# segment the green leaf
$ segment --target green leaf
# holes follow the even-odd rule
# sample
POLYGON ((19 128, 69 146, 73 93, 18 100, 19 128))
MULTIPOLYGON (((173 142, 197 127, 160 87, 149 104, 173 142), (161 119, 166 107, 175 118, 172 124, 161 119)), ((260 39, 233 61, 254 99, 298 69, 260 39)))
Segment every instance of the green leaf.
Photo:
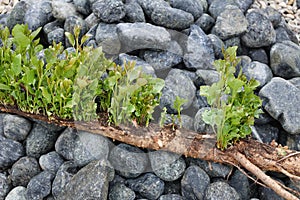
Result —
POLYGON ((52 97, 51 99, 51 95, 48 91, 47 88, 43 87, 40 87, 40 88, 42 92, 43 97, 46 99, 46 103, 49 104, 47 103, 51 103, 52 97))
POLYGON ((7 85, 0 83, 0 90, 10 90, 11 88, 7 85))
POLYGON ((65 35, 70 43, 74 48, 75 45, 75 39, 73 35, 69 32, 65 32, 65 35))
POLYGON ((13 57, 12 65, 12 68, 11 68, 15 76, 18 76, 21 72, 22 71, 21 68, 21 55, 19 54, 13 57))

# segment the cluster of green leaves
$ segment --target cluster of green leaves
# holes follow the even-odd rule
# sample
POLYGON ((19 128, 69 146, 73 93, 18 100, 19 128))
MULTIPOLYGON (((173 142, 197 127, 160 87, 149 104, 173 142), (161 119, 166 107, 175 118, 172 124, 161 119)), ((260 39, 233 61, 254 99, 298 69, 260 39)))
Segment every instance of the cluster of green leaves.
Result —
POLYGON ((100 47, 96 48, 81 46, 89 38, 86 34, 79 40, 80 28, 76 27, 73 34, 66 33, 67 38, 76 51, 72 52, 66 51, 61 44, 54 44, 48 48, 44 49, 39 43, 39 39, 35 39, 41 29, 31 32, 26 25, 16 25, 13 29, 11 34, 8 28, 0 30, 0 36, 2 43, 0 47, 0 72, 2 76, 0 78, 0 104, 7 106, 17 106, 21 111, 61 118, 88 121, 97 119, 97 115, 96 111, 97 105, 95 102, 96 96, 100 99, 99 103, 100 111, 109 113, 111 122, 115 124, 134 120, 138 123, 148 125, 155 107, 158 105, 162 87, 164 86, 164 81, 145 74, 139 69, 135 68, 134 64, 127 64, 123 67, 115 65, 112 61, 106 59, 100 47), (37 56, 42 50, 45 56, 42 60, 37 56))
POLYGON ((131 62, 132 63, 125 63, 124 66, 119 66, 115 65, 111 67, 109 71, 108 76, 103 82, 103 91, 101 97, 104 105, 100 107, 104 109, 108 106, 108 110, 111 115, 110 120, 116 124, 125 123, 129 120, 134 121, 138 124, 143 124, 148 126, 149 122, 152 118, 152 113, 154 112, 154 108, 159 105, 159 100, 161 95, 161 91, 164 86, 164 81, 161 79, 153 77, 142 72, 141 68, 136 68, 135 63, 131 62), (105 104, 105 96, 111 97, 110 102, 110 106, 107 104, 105 104))
POLYGON ((236 68, 237 64, 241 61, 236 56, 237 46, 223 50, 224 60, 217 60, 213 63, 216 69, 220 74, 220 80, 210 86, 200 86, 200 94, 206 97, 211 109, 204 112, 203 117, 204 122, 211 125, 217 135, 217 147, 223 150, 240 139, 245 137, 251 134, 251 127, 254 123, 254 119, 262 112, 260 109, 262 102, 258 96, 254 94, 255 89, 259 86, 259 82, 253 79, 249 80, 242 74, 242 70, 241 68, 237 76, 235 76, 236 68))

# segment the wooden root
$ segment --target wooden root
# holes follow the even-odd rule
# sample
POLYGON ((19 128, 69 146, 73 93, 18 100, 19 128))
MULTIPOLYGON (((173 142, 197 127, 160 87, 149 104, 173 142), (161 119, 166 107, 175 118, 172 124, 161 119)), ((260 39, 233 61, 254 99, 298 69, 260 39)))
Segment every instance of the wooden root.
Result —
POLYGON ((265 185, 271 188, 279 195, 286 199, 294 200, 298 199, 295 194, 300 195, 296 192, 291 192, 276 181, 265 174, 264 171, 270 171, 282 173, 294 180, 300 180, 300 152, 295 151, 272 145, 265 144, 251 139, 246 140, 242 140, 225 151, 221 151, 215 147, 216 139, 214 135, 202 134, 192 131, 178 128, 173 131, 170 125, 162 128, 155 124, 150 124, 149 127, 137 127, 123 126, 125 127, 104 126, 97 122, 82 122, 66 121, 55 119, 50 120, 45 116, 37 115, 21 112, 17 110, 0 107, 0 111, 17 114, 21 116, 41 120, 50 123, 54 123, 60 126, 66 126, 89 132, 111 138, 111 139, 126 143, 134 146, 156 150, 164 150, 191 157, 214 162, 230 164, 243 167, 257 177, 265 185))

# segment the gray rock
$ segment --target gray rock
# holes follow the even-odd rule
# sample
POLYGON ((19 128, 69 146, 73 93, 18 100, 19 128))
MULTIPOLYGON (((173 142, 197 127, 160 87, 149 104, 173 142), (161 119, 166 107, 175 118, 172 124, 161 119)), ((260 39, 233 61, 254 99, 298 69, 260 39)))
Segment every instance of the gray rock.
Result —
POLYGON ((127 187, 123 184, 116 184, 116 185, 112 187, 109 193, 109 200, 121 200, 119 199, 126 200, 134 200, 136 196, 134 192, 134 191, 127 187))
POLYGON ((0 136, 4 136, 4 130, 3 123, 3 119, 5 115, 6 114, 0 113, 0 136))
POLYGON ((160 178, 165 181, 174 181, 180 178, 183 174, 185 170, 186 165, 184 160, 181 156, 174 153, 163 151, 153 151, 148 153, 149 158, 153 172, 160 178))
POLYGON ((198 159, 190 159, 190 165, 193 164, 194 164, 200 167, 212 178, 224 178, 224 179, 230 174, 232 170, 232 166, 227 165, 218 163, 210 162, 210 163, 206 161, 198 159))
POLYGON ((109 151, 109 144, 107 138, 97 134, 93 134, 88 132, 83 131, 79 131, 77 135, 79 135, 78 136, 75 143, 74 154, 74 160, 77 164, 81 166, 86 164, 94 160, 107 159, 109 151))
POLYGON ((231 187, 228 183, 222 181, 218 181, 213 183, 212 183, 207 187, 204 198, 206 200, 239 200, 240 198, 239 194, 237 193, 235 189, 231 187))
POLYGON ((96 30, 95 39, 98 45, 102 47, 104 53, 118 55, 120 52, 121 45, 117 32, 117 25, 115 24, 111 24, 99 23, 97 28, 96 30))
POLYGON ((243 46, 242 46, 240 37, 233 37, 231 38, 230 38, 226 40, 223 41, 225 46, 225 49, 233 46, 237 46, 238 47, 237 51, 237 55, 242 55, 243 53, 244 44, 243 46))
POLYGON ((41 27, 49 22, 50 22, 53 17, 52 10, 51 2, 47 0, 48 1, 38 1, 30 5, 24 17, 24 22, 26 25, 27 23, 30 30, 35 30, 40 27, 41 27))
POLYGON ((201 17, 196 20, 195 25, 197 25, 206 33, 208 33, 215 24, 215 19, 209 15, 205 13, 201 16, 201 17))
POLYGON ((52 10, 53 16, 57 19, 61 21, 65 21, 68 17, 75 16, 80 16, 79 13, 77 13, 75 5, 72 3, 62 1, 58 0, 52 0, 51 4, 52 6, 52 10))
POLYGON ((21 143, 15 141, 10 139, 8 139, 2 136, 0 136, 0 169, 4 168, 9 167, 21 157, 25 154, 25 152, 24 148, 21 143))
POLYGON ((26 188, 22 186, 18 186, 18 187, 13 188, 7 195, 5 199, 6 200, 26 200, 25 192, 26 194, 26 188))
POLYGON ((125 4, 125 12, 126 10, 125 20, 128 22, 134 23, 137 22, 146 22, 145 16, 142 7, 136 2, 134 1, 127 4, 125 4))
POLYGON ((91 14, 92 11, 91 6, 91 2, 88 0, 73 0, 73 3, 76 8, 76 10, 85 15, 87 15, 91 14))
MULTIPOLYGON (((54 20, 56 21, 50 22, 44 25, 42 31, 43 29, 43 31, 46 35, 55 30, 59 28, 62 28, 63 26, 63 22, 59 20, 54 20)), ((36 121, 38 121, 37 119, 36 121)))
POLYGON ((164 193, 162 194, 174 194, 181 195, 181 179, 171 182, 167 182, 167 181, 165 182, 164 193))
POLYGON ((151 173, 146 173, 135 179, 130 179, 126 180, 126 185, 134 191, 139 193, 142 197, 152 200, 157 199, 161 196, 164 190, 164 182, 159 178, 153 174, 151 173))
POLYGON ((7 20, 7 26, 10 30, 17 24, 24 24, 24 17, 29 7, 29 4, 27 2, 23 1, 18 1, 14 7, 13 8, 10 14, 8 15, 7 20))
POLYGON ((114 176, 114 171, 110 163, 106 160, 101 160, 97 161, 93 161, 83 168, 77 172, 67 184, 64 188, 62 192, 57 199, 107 199, 108 195, 108 190, 109 182, 113 180, 114 176))
POLYGON ((191 166, 189 167, 188 167, 181 181, 181 190, 182 196, 186 199, 196 200, 199 199, 203 199, 205 191, 210 182, 210 178, 209 177, 204 170, 197 166, 191 166))
POLYGON ((3 126, 4 134, 7 138, 12 139, 17 141, 21 141, 25 140, 31 129, 32 125, 30 121, 22 117, 15 115, 6 114, 3 118, 3 126))
POLYGON ((276 75, 285 78, 291 78, 295 77, 300 76, 300 47, 297 45, 289 41, 284 41, 284 42, 273 45, 270 52, 270 58, 271 68, 275 76, 276 75))
POLYGON ((217 36, 213 34, 209 34, 208 36, 211 41, 213 47, 214 53, 216 59, 223 59, 222 47, 223 49, 225 46, 224 42, 218 37, 217 36))
POLYGON ((184 56, 184 63, 187 68, 196 69, 214 69, 213 65, 212 64, 215 58, 214 56, 214 52, 212 43, 208 36, 207 36, 199 26, 193 25, 191 27, 191 31, 187 41, 186 52, 184 56))
POLYGON ((160 196, 161 197, 157 200, 184 200, 184 197, 181 196, 177 194, 168 194, 160 196))
POLYGON ((52 188, 52 195, 57 199, 59 198, 57 197, 61 194, 62 190, 75 174, 78 172, 79 168, 73 161, 68 161, 62 164, 57 172, 55 177, 53 181, 52 188))
POLYGON ((167 51, 159 51, 147 50, 142 53, 142 56, 145 60, 148 63, 156 70, 162 70, 170 68, 182 62, 182 50, 178 43, 174 41, 172 41, 170 45, 170 49, 167 51))
POLYGON ((287 137, 286 145, 290 148, 288 149, 292 149, 298 151, 300 150, 300 135, 292 135, 288 134, 287 137))
POLYGON ((41 156, 40 155, 44 154, 50 151, 54 146, 56 140, 58 136, 58 132, 51 132, 43 126, 35 123, 33 126, 31 131, 26 140, 26 153, 29 157, 30 156, 37 158, 41 156))
POLYGON ((57 29, 56 29, 47 34, 47 42, 52 45, 54 41, 57 44, 61 42, 64 46, 65 40, 65 32, 63 28, 59 28, 57 29))
POLYGON ((263 10, 264 14, 268 17, 271 22, 273 26, 273 27, 277 27, 281 22, 282 18, 282 16, 280 12, 274 8, 270 6, 268 6, 264 9, 263 10))
POLYGON ((265 100, 264 108, 272 117, 279 121, 284 129, 291 134, 300 134, 300 107, 298 106, 300 103, 300 90, 288 81, 278 77, 275 77, 259 91, 259 96, 265 100))
POLYGON ((44 171, 35 176, 31 179, 27 186, 27 189, 25 195, 27 199, 35 200, 39 200, 44 198, 45 197, 50 194, 51 190, 51 184, 54 177, 54 174, 51 173, 47 171, 44 171))
POLYGON ((275 29, 276 35, 276 43, 280 43, 284 41, 291 41, 291 39, 285 28, 281 27, 279 27, 275 29))
POLYGON ((51 152, 50 152, 41 156, 39 159, 39 163, 42 169, 42 170, 46 171, 50 171, 51 172, 56 173, 61 165, 62 165, 64 161, 63 159, 57 152, 53 151, 51 152))
POLYGON ((278 139, 279 129, 276 127, 269 124, 264 124, 266 125, 255 125, 256 130, 263 142, 268 144, 272 142, 272 140, 273 140, 277 141, 278 139))
POLYGON ((156 8, 163 7, 170 7, 169 3, 163 0, 157 0, 153 1, 145 0, 136 0, 137 4, 138 2, 140 6, 141 6, 145 13, 150 19, 151 15, 156 8))
POLYGON ((191 79, 178 69, 174 69, 169 72, 169 73, 165 80, 165 86, 162 91, 162 96, 160 100, 160 106, 161 108, 165 107, 167 108, 167 112, 171 114, 177 114, 177 110, 174 107, 174 102, 177 96, 181 98, 188 100, 182 105, 182 109, 185 109, 189 107, 192 103, 195 96, 196 87, 194 85, 191 79))
POLYGON ((12 182, 13 186, 22 186, 26 187, 30 180, 32 178, 39 173, 40 173, 41 170, 37 161, 35 158, 26 156, 21 158, 16 162, 12 166, 10 175, 12 182))
POLYGON ((171 41, 171 37, 169 33, 165 28, 156 26, 146 23, 119 23, 117 26, 117 30, 122 46, 123 51, 125 52, 129 52, 134 50, 143 49, 148 49, 148 48, 164 50, 168 49, 169 45, 171 41))
POLYGON ((125 11, 125 7, 122 1, 120 0, 99 0, 94 3, 93 2, 92 9, 93 13, 104 22, 109 23, 118 22, 123 18, 124 18, 126 13, 125 11))
POLYGON ((213 29, 212 28, 212 33, 218 36, 220 39, 225 40, 229 38, 239 36, 246 32, 248 26, 248 22, 242 11, 236 6, 230 5, 229 5, 225 7, 223 12, 217 17, 216 23, 213 29))
POLYGON ((146 154, 143 151, 136 147, 121 143, 113 148, 111 151, 109 156, 109 160, 113 166, 116 171, 121 175, 127 178, 134 178, 138 176, 142 173, 145 172, 146 168, 148 165, 148 158, 146 154))
POLYGON ((259 195, 259 199, 262 200, 271 200, 269 199, 276 200, 283 200, 285 199, 281 197, 272 190, 273 189, 267 188, 260 186, 258 190, 259 195))
POLYGON ((267 54, 265 50, 261 48, 259 49, 251 49, 248 54, 250 58, 254 61, 259 61, 257 62, 263 63, 267 65, 269 64, 269 59, 267 54))
POLYGON ((200 1, 198 0, 197 1, 191 0, 182 1, 180 0, 170 0, 170 5, 174 8, 176 8, 187 12, 192 14, 195 20, 199 18, 203 13, 203 7, 200 1))
POLYGON ((206 112, 204 111, 211 109, 208 107, 203 107, 199 109, 196 114, 194 120, 194 130, 197 132, 201 133, 214 134, 214 132, 211 126, 211 125, 206 124, 203 120, 202 116, 203 112, 206 112))
POLYGON ((250 7, 254 2, 254 0, 235 0, 235 2, 241 10, 245 13, 250 7))
MULTIPOLYGON (((284 17, 281 17, 281 21, 279 25, 275 28, 279 29, 277 28, 282 28, 286 31, 284 31, 285 33, 283 34, 287 34, 289 39, 290 40, 296 44, 299 45, 299 42, 297 37, 294 31, 291 30, 290 27, 285 20, 284 17)), ((280 32, 283 33, 283 31, 280 32)))
POLYGON ((151 20, 152 20, 154 24, 168 28, 182 30, 187 28, 194 23, 194 19, 193 15, 189 13, 179 9, 168 7, 158 7, 156 8, 155 8, 151 15, 151 20))
MULTIPOLYGON (((46 129, 48 129, 48 131, 53 132, 57 132, 59 133, 65 129, 67 127, 57 125, 53 123, 45 122, 40 120, 30 119, 34 122, 42 126, 46 129)), ((69 48, 65 49, 70 53, 73 52, 75 52, 75 49, 74 48, 69 48), (72 51, 71 49, 72 49, 74 50, 72 51)))
POLYGON ((55 149, 58 154, 59 154, 67 160, 73 160, 74 158, 74 153, 76 138, 78 137, 76 132, 74 129, 68 128, 57 138, 55 145, 55 149))
POLYGON ((236 5, 235 0, 227 0, 221 1, 217 0, 213 0, 210 5, 209 8, 209 12, 212 17, 216 19, 224 10, 224 8, 228 5, 236 5))
POLYGON ((9 179, 5 174, 1 173, 0 174, 0 199, 4 199, 6 195, 7 195, 11 188, 11 184, 9 179))
POLYGON ((92 13, 84 19, 89 29, 90 28, 91 28, 99 23, 100 23, 101 20, 96 16, 94 15, 96 14, 92 13))
POLYGON ((254 10, 252 11, 247 13, 246 17, 248 21, 249 25, 248 27, 248 31, 241 37, 243 42, 247 47, 256 48, 268 46, 272 45, 276 40, 276 33, 273 27, 271 22, 262 12, 258 10, 254 10))
MULTIPOLYGON (((193 109, 194 107, 196 111, 197 111, 202 108, 205 107, 209 107, 206 97, 200 95, 200 90, 197 90, 196 93, 196 97, 193 103, 193 109)), ((194 129, 195 131, 194 127, 195 128, 193 123, 193 131, 194 129)), ((199 114, 198 117, 200 117, 199 114)))
POLYGON ((249 79, 254 79, 258 81, 259 81, 260 84, 259 87, 262 87, 270 81, 273 77, 272 71, 271 70, 268 65, 255 61, 254 61, 243 67, 243 72, 249 81, 249 79))
POLYGON ((141 70, 145 73, 150 75, 154 77, 156 77, 154 68, 148 63, 136 56, 131 56, 127 54, 121 53, 123 54, 119 54, 119 64, 124 67, 125 63, 130 62, 134 62, 136 63, 135 66, 136 69, 141 68, 141 70))
POLYGON ((300 77, 297 77, 287 80, 298 88, 300 89, 300 77))
POLYGON ((240 199, 242 200, 246 200, 250 199, 250 184, 247 176, 242 173, 242 172, 238 170, 237 169, 231 177, 229 181, 230 186, 233 187, 240 196, 240 199))
POLYGON ((196 71, 197 79, 198 82, 200 82, 200 85, 212 85, 214 83, 218 82, 220 78, 220 76, 219 72, 218 72, 214 70, 202 70, 200 69, 196 71))

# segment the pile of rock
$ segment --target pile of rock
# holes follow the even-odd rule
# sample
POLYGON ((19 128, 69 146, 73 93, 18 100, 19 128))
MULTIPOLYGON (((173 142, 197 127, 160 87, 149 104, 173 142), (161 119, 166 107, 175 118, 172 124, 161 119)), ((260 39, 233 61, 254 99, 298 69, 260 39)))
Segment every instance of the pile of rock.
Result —
MULTIPOLYGON (((183 127, 201 132, 212 131, 201 119, 201 114, 208 106, 206 100, 199 95, 199 86, 212 84, 218 80, 219 76, 211 62, 222 57, 221 47, 238 46, 238 54, 242 59, 240 64, 243 68, 243 73, 249 78, 254 78, 260 82, 259 95, 264 101, 264 113, 256 122, 255 127, 264 142, 276 141, 293 149, 300 150, 300 48, 296 37, 278 11, 270 7, 262 9, 249 9, 254 0, 171 0, 167 1, 161 0, 152 1, 146 0, 82 0, 64 1, 54 0, 41 1, 28 0, 17 3, 11 13, 0 17, 0 22, 11 28, 18 23, 27 23, 30 29, 34 30, 39 27, 43 27, 40 36, 44 45, 49 45, 54 41, 63 43, 66 47, 71 48, 64 33, 73 31, 74 26, 80 25, 82 34, 88 33, 92 36, 85 45, 102 46, 104 52, 121 66, 126 61, 135 61, 145 72, 165 79, 166 85, 163 91, 160 107, 166 107, 169 114, 176 114, 173 104, 177 95, 188 100, 183 106, 183 127)), ((235 199, 248 199, 252 198, 271 199, 279 198, 274 192, 254 184, 242 173, 227 166, 184 157, 163 151, 156 152, 140 149, 124 144, 113 143, 108 139, 98 135, 58 127, 7 114, 0 114, 0 199, 90 199, 235 199)), ((294 186, 283 178, 286 184, 294 186)))

